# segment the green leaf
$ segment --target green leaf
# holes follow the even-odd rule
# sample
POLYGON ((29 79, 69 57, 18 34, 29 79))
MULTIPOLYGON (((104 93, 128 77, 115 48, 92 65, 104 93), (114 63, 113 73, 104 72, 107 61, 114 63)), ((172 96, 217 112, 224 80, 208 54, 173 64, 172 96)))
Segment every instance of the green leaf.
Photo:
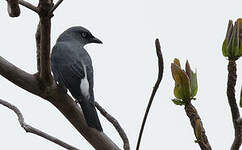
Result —
POLYGON ((179 66, 174 63, 172 63, 171 66, 172 75, 174 80, 175 80, 175 84, 174 93, 175 97, 179 99, 190 99, 191 93, 191 88, 189 78, 184 70, 182 70, 179 66))
POLYGON ((184 68, 186 68, 186 72, 189 78, 191 87, 191 97, 189 98, 193 98, 197 93, 198 89, 197 78, 197 74, 192 71, 190 67, 190 65, 187 59, 186 63, 186 67, 184 68))
MULTIPOLYGON (((242 56, 242 43, 240 43, 239 56, 242 56)), ((242 42, 242 41, 241 40, 241 42, 242 42)))
POLYGON ((178 66, 181 67, 179 59, 175 58, 173 62, 178 66))
POLYGON ((232 43, 231 45, 232 41, 233 26, 233 24, 232 20, 229 20, 228 26, 225 39, 223 43, 222 50, 224 56, 226 57, 230 57, 231 53, 231 49, 232 45, 231 47, 232 43))
POLYGON ((242 18, 238 18, 240 19, 237 19, 238 27, 238 34, 239 38, 238 36, 239 40, 239 56, 242 56, 242 41, 241 37, 242 31, 242 18))
POLYGON ((236 50, 235 50, 237 46, 236 44, 237 42, 236 38, 237 26, 236 22, 235 21, 235 25, 233 29, 232 33, 231 37, 232 35, 231 39, 232 37, 232 47, 230 51, 230 56, 232 57, 236 56, 235 55, 236 50))
POLYGON ((228 57, 228 55, 227 44, 225 43, 227 43, 226 39, 225 39, 222 46, 222 50, 223 56, 228 57))
POLYGON ((192 71, 191 82, 191 97, 192 99, 195 95, 196 96, 198 89, 197 76, 197 72, 193 73, 192 71))
POLYGON ((185 102, 183 100, 179 99, 172 99, 173 103, 177 105, 181 105, 179 106, 185 105, 185 102))
POLYGON ((190 67, 190 65, 187 59, 185 67, 186 73, 188 75, 189 79, 191 79, 192 71, 190 67))

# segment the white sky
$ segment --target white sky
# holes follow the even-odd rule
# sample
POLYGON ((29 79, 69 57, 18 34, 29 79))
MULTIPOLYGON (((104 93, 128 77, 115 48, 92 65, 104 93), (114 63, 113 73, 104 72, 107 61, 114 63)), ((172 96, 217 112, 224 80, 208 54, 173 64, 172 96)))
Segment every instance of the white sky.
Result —
MULTIPOLYGON (((153 41, 158 37, 161 43, 165 65, 164 77, 154 101, 146 125, 140 150, 157 149, 168 149, 173 150, 177 149, 200 150, 198 144, 194 143, 195 138, 192 128, 183 108, 172 103, 174 83, 171 75, 170 64, 175 57, 179 58, 183 66, 187 58, 193 70, 197 68, 199 88, 197 98, 193 103, 197 109, 205 127, 208 138, 213 149, 229 149, 233 140, 234 131, 232 127, 231 115, 226 96, 227 68, 227 60, 222 56, 221 48, 225 35, 229 19, 235 20, 242 15, 242 2, 238 0, 223 1, 219 0, 205 0, 201 1, 187 0, 178 1, 174 0, 125 0, 119 1, 107 0, 71 1, 65 0, 55 12, 55 16, 52 20, 52 29, 51 42, 53 46, 58 35, 71 26, 78 25, 86 27, 97 37, 103 41, 103 45, 91 45, 85 46, 92 58, 95 71, 95 98, 111 114, 116 117, 128 135, 132 150, 135 147, 141 123, 145 109, 157 76, 157 60, 153 41)), ((57 109, 48 102, 19 88, 0 76, 0 98, 8 101, 17 106, 22 112, 26 122, 83 150, 89 150, 93 149, 62 115, 57 109)), ((0 38, 1 42, 0 49, 0 55, 17 66, 31 73, 36 73, 35 33, 38 22, 38 16, 29 10, 22 8, 21 16, 17 18, 10 18, 7 14, 7 6, 5 1, 0 1, 1 19, 0 38)), ((0 133, 1 149, 29 149, 62 150, 63 148, 35 135, 26 133, 19 125, 15 114, 7 108, 0 106, 0 116, 1 120, 0 133)), ((122 148, 122 141, 110 123, 103 117, 99 115, 105 133, 122 148)), ((236 95, 238 99, 241 82, 241 60, 237 62, 238 70, 238 81, 236 87, 236 95)))

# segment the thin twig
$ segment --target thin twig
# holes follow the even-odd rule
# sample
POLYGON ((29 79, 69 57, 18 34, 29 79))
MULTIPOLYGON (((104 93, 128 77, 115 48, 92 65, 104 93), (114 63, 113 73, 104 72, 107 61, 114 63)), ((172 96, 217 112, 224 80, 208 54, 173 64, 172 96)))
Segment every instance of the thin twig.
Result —
POLYGON ((130 147, 128 138, 125 132, 120 125, 117 120, 106 111, 105 110, 105 109, 100 106, 96 101, 95 104, 96 107, 100 112, 108 121, 112 123, 115 128, 118 132, 123 141, 124 144, 123 145, 124 150, 130 150, 130 147))
POLYGON ((240 114, 237 103, 236 104, 235 91, 235 87, 237 78, 236 71, 236 64, 235 60, 229 60, 228 67, 228 75, 227 90, 227 94, 228 100, 231 110, 232 117, 234 129, 235 131, 235 137, 233 143, 231 147, 231 150, 239 150, 240 146, 241 146, 242 130, 242 125, 238 123, 238 119, 240 118, 240 114))
POLYGON ((155 41, 157 57, 158 57, 158 67, 159 71, 158 74, 158 78, 153 89, 151 96, 149 100, 148 106, 147 106, 145 114, 143 120, 140 131, 136 147, 136 150, 139 150, 140 143, 141 141, 142 135, 144 128, 147 117, 151 106, 155 95, 161 81, 163 76, 163 71, 164 67, 163 63, 163 59, 160 46, 159 39, 156 39, 155 41))
POLYGON ((39 13, 39 12, 38 8, 33 5, 30 3, 23 0, 19 0, 19 5, 20 3, 23 7, 24 6, 29 9, 37 13, 39 13))
POLYGON ((52 14, 55 10, 63 1, 64 0, 59 0, 51 9, 49 12, 49 14, 52 14))
POLYGON ((6 107, 14 111, 18 117, 18 120, 22 128, 27 132, 35 134, 42 137, 59 145, 69 150, 78 150, 78 149, 58 139, 41 131, 40 130, 33 127, 25 123, 24 120, 23 116, 19 109, 15 106, 9 103, 8 102, 1 99, 0 100, 0 104, 1 104, 6 107))

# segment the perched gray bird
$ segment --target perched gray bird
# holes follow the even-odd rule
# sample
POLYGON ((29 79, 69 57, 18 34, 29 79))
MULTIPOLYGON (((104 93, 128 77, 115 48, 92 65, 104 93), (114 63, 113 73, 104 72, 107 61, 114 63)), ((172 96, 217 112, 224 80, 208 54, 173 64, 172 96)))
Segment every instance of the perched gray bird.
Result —
POLYGON ((51 57, 51 67, 55 80, 60 87, 66 92, 69 90, 73 97, 77 100, 81 107, 83 111, 85 119, 89 127, 95 128, 100 131, 103 131, 96 111, 94 102, 93 83, 93 68, 91 58, 87 52, 84 48, 85 45, 91 43, 103 43, 99 39, 95 38, 88 30, 80 26, 75 26, 77 27, 72 27, 63 32, 58 38, 56 43, 52 50, 51 57))

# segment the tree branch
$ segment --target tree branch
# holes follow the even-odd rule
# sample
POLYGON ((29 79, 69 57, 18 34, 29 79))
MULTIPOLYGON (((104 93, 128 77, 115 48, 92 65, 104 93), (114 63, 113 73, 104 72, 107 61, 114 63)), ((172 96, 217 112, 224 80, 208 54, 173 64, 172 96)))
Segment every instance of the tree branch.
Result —
POLYGON ((50 3, 46 0, 40 0, 38 8, 39 8, 40 26, 40 78, 43 84, 47 86, 47 87, 51 85, 53 81, 51 73, 50 64, 50 39, 51 23, 51 19, 49 16, 49 11, 51 7, 52 4, 50 3))
POLYGON ((158 59, 158 69, 159 69, 158 73, 158 77, 152 92, 151 96, 149 100, 148 106, 147 106, 145 114, 143 120, 140 131, 136 147, 136 150, 139 150, 140 143, 141 141, 142 135, 144 128, 147 117, 151 106, 155 95, 161 81, 163 76, 163 71, 164 67, 163 63, 163 59, 160 46, 159 39, 156 39, 155 41, 156 51, 158 59))
POLYGON ((100 106, 96 101, 95 104, 95 105, 100 112, 108 121, 112 123, 115 128, 118 132, 123 141, 123 146, 124 150, 130 150, 130 147, 128 138, 125 132, 120 125, 117 120, 106 111, 105 110, 105 109, 100 106))
POLYGON ((192 126, 194 130, 194 133, 196 137, 197 141, 196 141, 199 145, 202 150, 212 150, 211 146, 210 146, 209 142, 205 133, 205 129, 203 127, 201 119, 198 114, 197 111, 193 105, 192 106, 190 99, 185 105, 185 109, 186 113, 190 120, 192 126))
POLYGON ((236 62, 233 60, 229 60, 228 67, 228 74, 227 91, 228 103, 229 103, 231 111, 233 124, 235 132, 235 137, 233 143, 231 147, 231 150, 239 150, 240 146, 241 146, 242 132, 242 125, 237 122, 239 121, 236 121, 240 118, 240 114, 237 103, 236 104, 235 91, 235 86, 237 78, 236 71, 236 62))
POLYGON ((237 121, 239 125, 242 125, 242 118, 239 118, 237 121))
MULTIPOLYGON (((119 150, 119 147, 104 133, 91 128, 87 125, 80 107, 74 101, 69 95, 62 93, 63 91, 58 87, 56 85, 53 81, 50 70, 50 60, 49 56, 50 52, 50 29, 51 25, 50 20, 51 16, 49 12, 52 6, 51 0, 39 0, 39 5, 38 5, 40 21, 40 41, 39 45, 40 58, 39 62, 40 66, 40 76, 32 75, 27 73, 13 65, 4 59, 0 55, 0 75, 4 76, 4 77, 18 86, 26 90, 47 100, 55 106, 71 123, 94 148, 98 150, 108 150, 110 149, 115 150, 119 150)), ((38 42, 37 44, 37 52, 38 50, 38 42)))
POLYGON ((23 0, 19 0, 19 4, 20 4, 25 7, 37 13, 38 15, 39 11, 38 8, 33 5, 32 4, 28 2, 23 0))
POLYGON ((18 118, 18 120, 21 126, 25 131, 30 133, 35 134, 42 137, 59 145, 69 150, 78 150, 78 149, 58 139, 41 131, 40 130, 33 127, 24 122, 24 119, 22 114, 19 109, 15 106, 9 103, 8 102, 1 99, 0 100, 0 104, 1 104, 6 107, 14 111, 16 114, 18 118))
POLYGON ((35 35, 36 43, 36 47, 37 51, 36 49, 36 54, 37 58, 36 56, 37 62, 37 63, 38 76, 40 76, 40 69, 41 71, 40 62, 40 22, 37 27, 37 29, 35 35))
POLYGON ((64 0, 59 0, 51 9, 49 12, 49 14, 52 14, 55 10, 63 1, 64 0))
POLYGON ((96 150, 120 150, 115 143, 112 142, 112 141, 105 133, 97 131, 96 129, 88 127, 88 126, 83 115, 83 113, 80 107, 69 95, 62 93, 63 90, 58 87, 53 87, 50 94, 49 101, 50 102, 68 119, 71 123, 82 135, 96 150))
POLYGON ((1 75, 16 85, 34 94, 43 96, 41 93, 40 84, 36 77, 20 69, 9 62, 0 56, 0 75, 1 75))
POLYGON ((20 11, 19 4, 18 0, 7 0, 8 5, 7 3, 8 7, 8 13, 10 17, 18 17, 20 15, 20 11))
POLYGON ((7 61, 0 56, 0 75, 1 75, 16 85, 26 90, 47 100, 53 104, 71 123, 83 136, 83 137, 87 139, 87 140, 95 149, 100 150, 105 150, 110 149, 115 150, 119 150, 119 149, 116 144, 112 142, 113 141, 102 132, 99 132, 94 129, 88 127, 85 120, 82 112, 80 108, 69 95, 65 94, 63 94, 61 89, 57 87, 55 83, 52 87, 54 89, 49 89, 49 94, 47 91, 47 93, 42 90, 40 82, 38 81, 36 77, 23 71, 7 61))

